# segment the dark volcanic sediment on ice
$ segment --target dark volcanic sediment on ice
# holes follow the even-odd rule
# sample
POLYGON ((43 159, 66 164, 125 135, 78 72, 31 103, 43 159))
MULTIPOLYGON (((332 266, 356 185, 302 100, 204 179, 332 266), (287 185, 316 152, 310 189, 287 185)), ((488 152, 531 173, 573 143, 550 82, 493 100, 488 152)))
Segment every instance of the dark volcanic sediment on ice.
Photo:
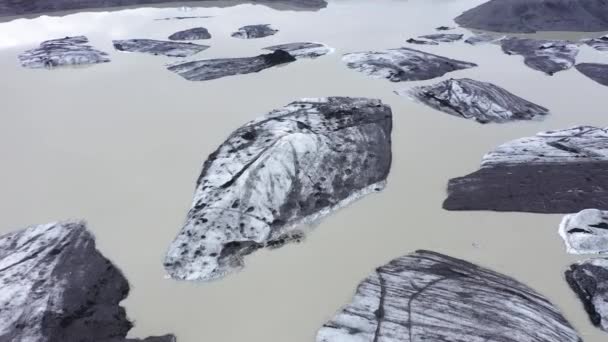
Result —
POLYGON ((193 61, 175 64, 168 67, 168 70, 176 73, 186 79, 192 81, 204 81, 242 74, 247 74, 257 72, 279 65, 292 62, 297 59, 287 52, 282 50, 276 50, 274 52, 253 57, 227 58, 193 61))
POLYGON ((579 262, 571 265, 569 270, 565 272, 566 279, 572 290, 577 294, 583 305, 592 323, 604 331, 608 332, 608 259, 604 258, 595 258, 579 262))
POLYGON ((582 342, 581 338, 555 306, 539 293, 514 279, 459 259, 428 251, 419 251, 400 257, 378 268, 358 286, 353 300, 320 329, 316 337, 316 342, 379 342, 430 341, 547 342, 582 342))
POLYGON ((258 24, 254 25, 247 25, 239 28, 236 32, 232 33, 232 37, 246 39, 251 39, 262 38, 276 34, 279 31, 273 28, 272 28, 270 24, 258 24))
POLYGON ((532 33, 538 31, 558 31, 591 32, 608 30, 608 0, 491 0, 465 12, 454 19, 458 24, 464 27, 489 31, 521 33, 532 33))
POLYGON ((442 76, 447 73, 478 66, 476 64, 447 58, 413 49, 402 47, 403 48, 391 49, 380 51, 358 52, 345 54, 343 60, 349 68, 359 71, 376 78, 386 78, 393 82, 426 80, 442 76))
POLYGON ((448 197, 442 206, 449 210, 481 210, 514 211, 546 213, 571 213, 590 208, 608 208, 608 129, 586 126, 578 126, 573 128, 539 133, 535 136, 518 139, 501 145, 483 157, 481 169, 466 176, 449 180, 448 197))
POLYGON ((481 123, 486 123, 490 122, 501 123, 520 120, 529 120, 543 117, 550 113, 548 109, 521 98, 496 85, 467 78, 461 79, 449 79, 432 85, 416 87, 406 92, 418 101, 433 108, 458 117, 475 120, 481 123))
POLYGON ((476 34, 465 39, 465 43, 473 45, 477 45, 481 44, 498 42, 499 41, 505 38, 505 36, 497 35, 498 34, 484 33, 479 33, 481 34, 476 34))
POLYGON ((145 53, 155 55, 163 55, 171 57, 185 57, 193 55, 209 48, 209 46, 190 43, 145 39, 130 39, 126 40, 114 40, 113 44, 116 50, 127 52, 134 52, 145 53))
POLYGON ((195 40, 210 39, 211 35, 207 29, 203 27, 195 27, 197 28, 192 28, 180 31, 174 33, 168 37, 171 40, 195 40))
POLYGON ((265 47, 264 50, 268 50, 273 51, 282 50, 287 52, 296 58, 316 58, 333 52, 334 49, 326 45, 321 43, 305 42, 298 42, 296 43, 289 43, 265 47))
POLYGON ((172 278, 187 280, 212 280, 242 268, 244 257, 258 249, 279 247, 289 242, 300 240, 304 235, 308 224, 366 195, 383 189, 391 166, 391 141, 392 119, 391 109, 378 100, 362 98, 332 97, 308 99, 297 101, 246 124, 232 133, 228 138, 205 162, 196 189, 192 206, 182 229, 169 248, 164 267, 172 278))
POLYGON ((524 57, 524 63, 530 68, 552 75, 560 71, 566 70, 573 67, 579 50, 578 45, 568 41, 546 40, 540 40, 510 37, 500 41, 503 51, 510 55, 520 55, 524 57))
POLYGON ((20 62, 23 67, 32 68, 51 68, 64 66, 93 64, 111 62, 107 53, 95 49, 88 44, 88 38, 84 36, 74 36, 50 40, 42 42, 39 47, 25 51, 18 56, 20 62))
POLYGON ((421 39, 410 38, 406 40, 407 43, 421 45, 438 45, 440 44, 434 41, 422 39, 421 39))
POLYGON ((598 83, 605 86, 608 86, 608 64, 592 63, 583 63, 575 65, 575 68, 584 75, 598 83))
POLYGON ((595 38, 583 40, 583 44, 584 43, 599 51, 608 51, 608 35, 597 38, 595 38))
MULTIPOLYGON (((125 339, 133 324, 127 319, 124 308, 119 305, 129 294, 129 284, 121 272, 96 249, 94 239, 83 222, 65 222, 34 226, 12 233, 0 236, 0 288, 2 292, 0 299, 0 341, 28 341, 45 342, 68 341, 93 342, 132 342, 143 341, 138 339, 125 339)), ((171 335, 142 340, 153 342, 172 342, 176 339, 171 335)))

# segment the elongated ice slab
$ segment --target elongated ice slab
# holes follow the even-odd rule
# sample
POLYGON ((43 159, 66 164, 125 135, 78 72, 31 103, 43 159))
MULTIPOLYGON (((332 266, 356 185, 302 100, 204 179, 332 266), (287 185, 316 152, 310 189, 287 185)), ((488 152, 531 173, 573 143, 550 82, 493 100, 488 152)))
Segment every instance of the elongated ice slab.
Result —
POLYGON ((465 39, 465 43, 473 45, 477 45, 497 42, 505 38, 505 36, 503 36, 487 33, 482 33, 480 34, 476 34, 465 39))
POLYGON ((287 52, 293 56, 297 58, 316 58, 328 54, 332 53, 334 49, 326 45, 321 43, 301 42, 291 43, 277 45, 266 47, 263 49, 273 51, 282 50, 287 52))
POLYGON ((126 40, 113 40, 114 48, 120 51, 145 53, 155 55, 163 55, 171 57, 185 57, 193 55, 209 48, 209 46, 190 43, 167 41, 147 39, 130 39, 126 40))
POLYGON ((204 81, 242 74, 246 74, 258 72, 275 66, 292 62, 296 60, 294 56, 287 52, 282 50, 277 50, 271 53, 250 57, 228 58, 201 60, 180 63, 169 66, 168 70, 176 73, 187 80, 194 81, 204 81))
POLYGON ((439 43, 446 43, 458 41, 462 39, 463 38, 463 34, 453 34, 439 33, 437 34, 432 34, 419 36, 418 38, 420 38, 432 41, 439 43))

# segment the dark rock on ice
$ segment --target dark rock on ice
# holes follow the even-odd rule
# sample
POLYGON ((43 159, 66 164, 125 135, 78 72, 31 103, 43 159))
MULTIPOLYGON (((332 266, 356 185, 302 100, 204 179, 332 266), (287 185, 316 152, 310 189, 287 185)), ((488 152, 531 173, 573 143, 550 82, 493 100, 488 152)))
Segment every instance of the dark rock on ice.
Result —
POLYGON ((199 81, 210 80, 234 75, 258 72, 271 67, 295 61, 295 57, 288 53, 282 50, 277 50, 269 54, 265 54, 253 57, 213 59, 187 62, 173 65, 168 67, 169 70, 178 74, 184 78, 191 81, 199 81))
POLYGON ((380 342, 424 341, 435 342, 443 341, 528 342, 582 342, 581 338, 556 307, 539 293, 514 279, 459 259, 428 251, 419 251, 393 260, 387 264, 378 268, 358 286, 353 300, 320 329, 316 338, 316 342, 380 342))
POLYGON ((603 0, 491 0, 483 4, 467 11, 455 19, 456 23, 464 27, 488 31, 523 33, 532 33, 538 31, 566 31, 585 32, 604 31, 608 30, 608 1, 603 0))
POLYGON ((376 100, 361 98, 331 97, 297 101, 250 122, 235 131, 206 161, 197 184, 192 207, 181 231, 169 248, 164 267, 172 278, 187 280, 209 280, 222 277, 241 268, 244 256, 262 248, 275 248, 304 237, 306 225, 372 192, 383 190, 391 165, 391 140, 392 118, 391 108, 376 100))
POLYGON ((210 39, 211 35, 206 28, 202 27, 193 28, 177 32, 169 36, 169 40, 195 40, 210 39))
POLYGON ((566 279, 572 290, 577 294, 590 318, 591 322, 596 326, 608 333, 608 259, 604 258, 595 258, 573 264, 565 273, 566 279))
POLYGON ((358 52, 345 54, 343 60, 349 68, 357 70, 377 78, 386 78, 393 82, 408 81, 426 80, 442 76, 450 72, 475 67, 478 65, 476 64, 452 59, 408 48, 402 47, 403 48, 392 49, 376 52, 358 52))
POLYGON ((296 43, 291 43, 272 46, 263 49, 273 51, 281 50, 285 51, 289 53, 296 58, 316 58, 333 52, 334 49, 324 44, 319 43, 303 42, 296 43))
POLYGON ((95 49, 86 43, 90 42, 84 35, 51 40, 42 42, 38 48, 28 50, 19 55, 20 62, 23 67, 32 68, 50 68, 62 66, 92 64, 109 62, 110 60, 107 53, 95 49))
MULTIPOLYGON (((0 1, 0 17, 5 16, 11 16, 28 15, 64 11, 108 8, 112 7, 146 5, 158 5, 183 2, 183 0, 48 0, 6 1, 0 1)), ((229 0, 220 4, 223 6, 233 6, 248 3, 262 4, 271 7, 282 10, 286 9, 291 10, 318 10, 327 6, 326 0, 263 0, 259 1, 255 0, 229 0)), ((208 6, 218 6, 218 1, 202 0, 195 0, 196 5, 201 7, 208 6)), ((186 18, 191 17, 177 17, 177 19, 186 18)))
POLYGON ((461 79, 449 79, 433 85, 416 87, 406 92, 415 99, 433 108, 452 115, 468 119, 473 119, 481 123, 495 122, 500 123, 521 120, 529 120, 542 117, 550 113, 547 109, 521 98, 494 84, 465 78, 461 79))
MULTIPOLYGON (((113 342, 142 341, 137 339, 126 339, 127 332, 131 329, 132 323, 127 319, 125 311, 119 304, 129 294, 129 284, 121 272, 96 249, 94 239, 81 221, 67 223, 53 223, 29 227, 0 237, 0 341, 28 341, 47 342, 64 341, 97 342, 104 341, 113 342)), ((172 342, 176 340, 171 334, 166 336, 147 339, 143 341, 172 342)))
POLYGON ((531 68, 545 73, 549 75, 553 75, 557 72, 569 69, 574 66, 576 57, 578 54, 578 47, 576 44, 566 41, 535 40, 511 37, 501 40, 502 50, 509 55, 520 55, 524 57, 524 63, 531 68))
POLYGON ((428 40, 424 40, 412 38, 409 38, 406 42, 411 44, 424 45, 440 45, 436 42, 428 40))
POLYGON ((470 45, 475 45, 487 43, 492 43, 497 42, 505 38, 505 36, 500 36, 492 34, 484 33, 480 34, 477 34, 470 37, 465 40, 465 43, 472 44, 470 45))
POLYGON ((268 24, 262 24, 258 25, 249 25, 239 28, 236 32, 232 33, 232 37, 239 38, 248 39, 261 38, 269 36, 276 34, 279 30, 274 29, 268 24))
POLYGON ((568 253, 575 254, 597 254, 608 253, 608 211, 603 211, 596 209, 586 209, 574 214, 570 214, 565 216, 562 221, 559 228, 559 235, 563 238, 567 248, 568 253))
POLYGON ((463 34, 430 34, 428 35, 424 35, 417 37, 424 39, 432 41, 438 43, 442 43, 442 42, 446 43, 453 42, 460 40, 463 38, 463 34))
POLYGON ((590 63, 582 63, 575 66, 577 70, 589 78, 604 86, 608 86, 608 64, 590 63))
POLYGON ((608 51, 608 35, 597 38, 583 40, 584 43, 595 49, 599 51, 608 51))
POLYGON ((444 26, 440 26, 435 29, 438 31, 446 31, 455 29, 452 27, 444 26))
POLYGON ((572 213, 588 208, 608 208, 608 130, 589 126, 581 126, 573 128, 539 133, 535 136, 515 140, 502 145, 484 156, 480 170, 466 176, 449 180, 448 197, 442 206, 449 210, 481 210, 516 211, 546 213, 572 213))
POLYGON ((146 53, 154 55, 163 55, 171 57, 185 57, 193 55, 209 48, 209 46, 190 43, 177 42, 146 39, 131 39, 127 40, 114 40, 113 44, 116 49, 120 51, 146 53))

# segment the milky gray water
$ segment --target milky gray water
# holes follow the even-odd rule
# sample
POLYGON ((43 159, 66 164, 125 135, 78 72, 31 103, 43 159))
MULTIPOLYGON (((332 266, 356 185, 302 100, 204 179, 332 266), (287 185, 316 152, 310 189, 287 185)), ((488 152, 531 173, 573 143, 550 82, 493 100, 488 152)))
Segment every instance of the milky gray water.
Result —
MULTIPOLYGON (((453 24, 452 18, 483 0, 336 0, 318 12, 279 10, 257 5, 187 8, 169 7, 97 11, 0 22, 0 97, 2 105, 0 131, 0 234, 30 225, 84 217, 97 238, 98 248, 124 271, 133 288, 124 304, 135 325, 129 336, 175 333, 179 342, 233 341, 312 342, 318 328, 351 298, 358 283, 380 264, 417 249, 430 249, 471 261, 514 277, 534 288, 556 304, 587 342, 602 342, 607 336, 591 325, 582 306, 563 278, 563 272, 577 257, 568 255, 556 231, 561 215, 481 212, 448 212, 441 209, 448 179, 475 171, 483 154, 500 143, 541 131, 583 124, 605 127, 608 121, 605 105, 608 90, 572 69, 551 77, 525 67, 520 56, 506 56, 497 45, 471 46, 462 42, 415 48, 480 64, 476 68, 450 73, 444 77, 467 77, 492 82, 552 110, 547 120, 487 126, 443 114, 393 93, 398 90, 439 81, 393 83, 350 70, 340 61, 343 53, 405 46, 406 38, 434 32, 434 27, 453 24), (165 251, 183 223, 203 161, 237 126, 301 97, 356 96, 380 98, 394 109, 393 164, 386 191, 368 196, 322 221, 303 243, 248 256, 244 271, 213 283, 188 283, 165 279, 162 261, 165 251), (207 27, 214 38, 199 42, 212 46, 195 58, 254 56, 265 46, 298 41, 320 41, 337 49, 333 54, 313 60, 303 60, 257 73, 204 82, 190 82, 164 69, 175 58, 114 51, 111 39, 145 38, 164 39, 173 32, 197 26, 207 27), (94 47, 110 53, 111 63, 81 68, 34 70, 19 67, 17 55, 46 39, 86 34, 94 47), (268 23, 281 30, 277 35, 257 40, 232 39, 229 34, 242 25, 268 23), (214 16, 204 19, 155 21, 166 16, 214 16)), ((608 61, 608 55, 582 46, 578 61, 608 61)), ((578 38, 595 34, 551 33, 545 36, 560 38, 578 38)))

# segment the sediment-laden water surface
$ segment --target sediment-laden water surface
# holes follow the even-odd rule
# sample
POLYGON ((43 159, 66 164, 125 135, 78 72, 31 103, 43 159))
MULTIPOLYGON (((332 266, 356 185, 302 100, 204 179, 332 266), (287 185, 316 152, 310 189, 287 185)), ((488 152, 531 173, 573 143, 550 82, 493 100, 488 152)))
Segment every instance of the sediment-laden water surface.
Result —
MULTIPOLYGON (((314 342, 317 330, 353 298, 357 285, 378 266, 419 249, 431 250, 471 262, 516 279, 549 299, 587 342, 602 342, 607 334, 592 325, 582 304, 563 278, 565 269, 588 256, 567 254, 557 230, 563 214, 500 213, 487 211, 448 211, 441 209, 449 179, 474 172, 485 153, 506 142, 541 132, 581 125, 608 127, 604 104, 608 89, 573 68, 549 76, 526 66, 521 55, 506 55, 499 44, 466 44, 464 40, 479 33, 456 27, 450 34, 464 34, 463 40, 435 45, 410 45, 406 39, 435 33, 438 26, 456 26, 452 19, 483 0, 422 0, 394 1, 334 0, 323 9, 311 9, 217 2, 176 3, 153 7, 92 10, 80 13, 57 13, 25 19, 3 18, 0 24, 0 97, 2 101, 0 195, 0 235, 28 226, 61 220, 85 218, 97 242, 97 249, 125 274, 132 287, 123 305, 135 325, 128 336, 136 337, 175 334, 179 342, 219 341, 314 342), (324 218, 302 242, 273 250, 262 249, 246 257, 247 268, 215 282, 203 283, 166 279, 163 260, 191 207, 195 184, 209 155, 242 125, 299 99, 330 96, 360 97, 380 100, 392 109, 392 164, 384 190, 364 197, 324 218), (494 84, 551 111, 543 119, 483 125, 446 114, 402 95, 413 87, 428 86, 450 79, 468 78, 494 84), (346 53, 389 50, 404 47, 479 65, 423 81, 392 82, 350 69, 342 59, 346 53), (192 83, 167 68, 191 61, 259 56, 270 52, 265 47, 302 42, 319 43, 331 47, 331 53, 277 65, 255 72, 192 83), (30 69, 21 66, 18 56, 47 40, 84 35, 91 47, 107 53, 110 62, 68 67, 30 69), (186 58, 117 51, 112 40, 147 39, 166 41, 173 33, 197 27, 207 28, 211 39, 187 41, 210 47, 186 58), (245 25, 270 24, 277 34, 255 39, 235 39, 230 35, 245 25)), ((607 33, 549 32, 517 37, 577 41, 603 36, 607 33)), ((581 43, 575 63, 608 63, 608 54, 581 43)))

